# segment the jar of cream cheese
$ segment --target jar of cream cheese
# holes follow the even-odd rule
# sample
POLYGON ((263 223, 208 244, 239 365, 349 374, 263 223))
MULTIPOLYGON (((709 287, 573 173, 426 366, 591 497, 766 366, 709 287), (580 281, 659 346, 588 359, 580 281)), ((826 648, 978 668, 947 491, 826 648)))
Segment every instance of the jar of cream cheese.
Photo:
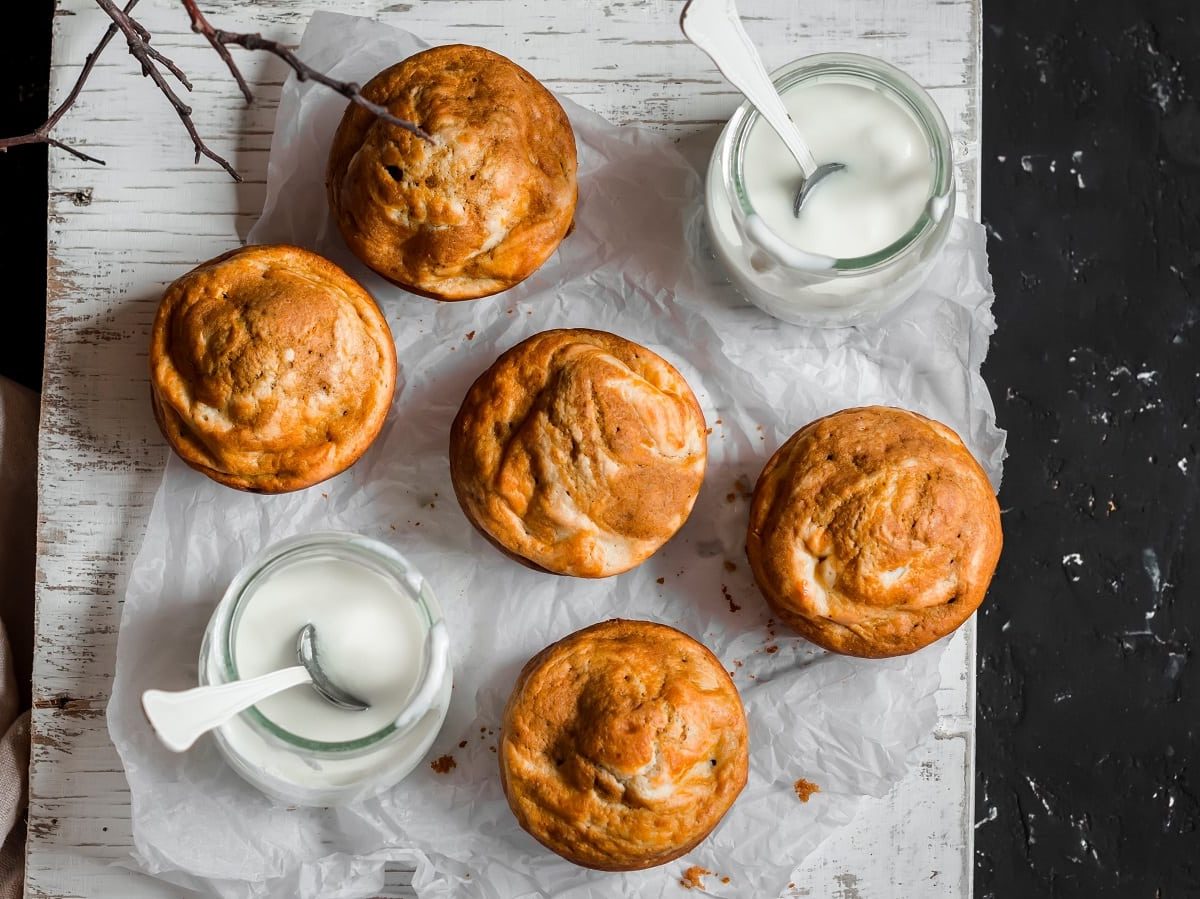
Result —
POLYGON ((798 217, 793 214, 793 198, 803 174, 776 134, 749 104, 743 104, 726 125, 711 158, 706 185, 707 225, 716 251, 735 285, 749 300, 776 317, 793 323, 823 327, 850 326, 874 321, 909 298, 926 278, 947 238, 954 213, 955 189, 951 138, 943 117, 930 96, 906 74, 879 59, 839 52, 802 58, 780 69, 771 77, 818 163, 841 162, 847 167, 826 177, 809 195, 798 217))
POLYGON ((296 634, 308 623, 316 625, 319 664, 335 685, 371 704, 363 711, 334 707, 306 683, 279 693, 242 712, 214 732, 218 748, 232 767, 245 779, 271 797, 287 803, 323 806, 340 804, 371 796, 402 780, 427 754, 447 714, 452 680, 446 624, 434 594, 420 573, 395 549, 378 541, 349 533, 325 532, 296 537, 274 544, 245 566, 231 583, 208 625, 201 649, 199 671, 201 685, 227 683, 295 665, 296 634))

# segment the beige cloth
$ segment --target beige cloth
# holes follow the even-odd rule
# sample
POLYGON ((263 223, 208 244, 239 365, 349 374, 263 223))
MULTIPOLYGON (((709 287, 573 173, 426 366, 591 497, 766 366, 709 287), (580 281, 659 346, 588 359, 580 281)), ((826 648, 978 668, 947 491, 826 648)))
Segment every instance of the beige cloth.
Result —
POLYGON ((36 444, 39 402, 36 394, 0 377, 0 841, 0 899, 19 899, 22 894, 29 751, 29 713, 32 647, 33 595, 36 529, 36 444))

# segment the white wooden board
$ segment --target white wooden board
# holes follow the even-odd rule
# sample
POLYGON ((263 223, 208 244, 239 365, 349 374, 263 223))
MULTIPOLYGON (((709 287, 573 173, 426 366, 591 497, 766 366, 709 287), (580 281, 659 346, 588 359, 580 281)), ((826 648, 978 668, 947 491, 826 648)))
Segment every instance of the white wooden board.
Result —
MULTIPOLYGON (((148 403, 145 343, 161 289, 186 269, 241 242, 260 210, 275 107, 286 68, 273 58, 236 52, 258 100, 247 109, 216 55, 192 32, 178 0, 144 0, 137 10, 157 46, 180 62, 196 86, 190 98, 199 130, 247 179, 238 186, 212 164, 192 165, 189 143, 167 102, 139 72, 118 38, 105 53, 79 102, 59 126, 58 137, 108 161, 100 168, 51 149, 47 342, 39 473, 39 557, 27 896, 96 899, 179 895, 179 891, 117 866, 129 856, 129 793, 102 714, 111 685, 124 576, 137 550, 166 452, 148 403)), ((337 0, 326 7, 380 18, 435 43, 476 42, 514 58, 553 88, 618 123, 646 125, 679 137, 691 148, 710 144, 739 99, 677 30, 681 0, 337 0)), ((965 897, 971 894, 975 624, 963 627, 945 657, 937 733, 921 750, 918 768, 884 800, 869 801, 855 822, 808 861, 793 894, 846 899, 965 897)), ((956 138, 962 211, 978 217, 980 0, 740 0, 749 30, 772 68, 807 53, 846 49, 878 55, 908 70, 938 100, 956 138)), ((52 105, 67 91, 108 21, 90 0, 59 0, 50 77, 52 105)), ((217 27, 255 31, 294 43, 318 3, 312 0, 210 0, 201 4, 217 27)), ((400 871, 389 882, 388 895, 407 895, 400 871)))

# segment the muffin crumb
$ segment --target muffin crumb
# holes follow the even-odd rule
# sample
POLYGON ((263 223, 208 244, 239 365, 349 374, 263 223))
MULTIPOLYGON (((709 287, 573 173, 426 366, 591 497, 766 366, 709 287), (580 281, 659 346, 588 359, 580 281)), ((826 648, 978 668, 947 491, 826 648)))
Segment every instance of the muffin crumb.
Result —
POLYGON ((807 803, 813 794, 820 792, 819 786, 812 782, 803 778, 796 780, 793 786, 795 793, 801 802, 807 803))
POLYGON ((703 877, 714 873, 702 867, 694 865, 686 869, 680 881, 681 886, 687 889, 704 889, 703 877))
POLYGON ((440 774, 446 774, 456 767, 456 762, 452 755, 446 754, 431 762, 431 767, 434 772, 440 774))
POLYGON ((722 583, 721 588, 722 593, 728 604, 730 612, 738 612, 742 608, 734 600, 726 585, 722 583))

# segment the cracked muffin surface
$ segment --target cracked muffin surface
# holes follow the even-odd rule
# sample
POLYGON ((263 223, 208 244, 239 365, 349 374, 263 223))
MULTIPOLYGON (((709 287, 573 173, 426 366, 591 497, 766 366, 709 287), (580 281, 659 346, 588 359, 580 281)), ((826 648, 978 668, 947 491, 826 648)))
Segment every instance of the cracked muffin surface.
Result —
POLYGON ((348 106, 334 137, 327 166, 326 185, 331 211, 350 250, 380 275, 409 290, 442 300, 474 299, 502 291, 524 280, 548 259, 571 227, 577 198, 575 140, 568 118, 555 97, 527 71, 499 54, 474 46, 450 45, 425 50, 377 74, 361 89, 364 96, 402 119, 417 124, 433 138, 427 141, 353 104, 348 106))
POLYGON ((663 864, 691 851, 717 825, 743 788, 748 776, 748 740, 746 719, 738 692, 724 667, 707 648, 680 631, 653 622, 610 620, 576 632, 536 654, 523 668, 504 711, 499 753, 501 779, 509 804, 520 825, 544 846, 576 864, 602 870, 635 870, 663 864))
POLYGON ((831 651, 862 657, 889 657, 913 652, 954 631, 981 605, 1000 555, 1002 536, 998 503, 987 476, 955 432, 939 422, 902 409, 878 406, 843 410, 810 423, 784 443, 764 468, 753 494, 746 550, 756 581, 775 613, 807 639, 831 651))
POLYGON ((317 254, 293 246, 248 246, 212 259, 173 282, 163 295, 152 330, 149 360, 154 414, 169 444, 186 463, 224 485, 253 492, 276 493, 303 488, 334 476, 354 463, 377 436, 386 418, 398 374, 395 350, 388 324, 371 296, 340 268, 317 254))
POLYGON ((564 575, 601 578, 639 565, 675 534, 688 518, 702 483, 707 459, 707 436, 703 414, 687 382, 674 367, 646 348, 609 332, 565 328, 536 334, 502 354, 471 386, 451 427, 450 472, 456 495, 468 519, 499 549, 532 567, 564 575))

